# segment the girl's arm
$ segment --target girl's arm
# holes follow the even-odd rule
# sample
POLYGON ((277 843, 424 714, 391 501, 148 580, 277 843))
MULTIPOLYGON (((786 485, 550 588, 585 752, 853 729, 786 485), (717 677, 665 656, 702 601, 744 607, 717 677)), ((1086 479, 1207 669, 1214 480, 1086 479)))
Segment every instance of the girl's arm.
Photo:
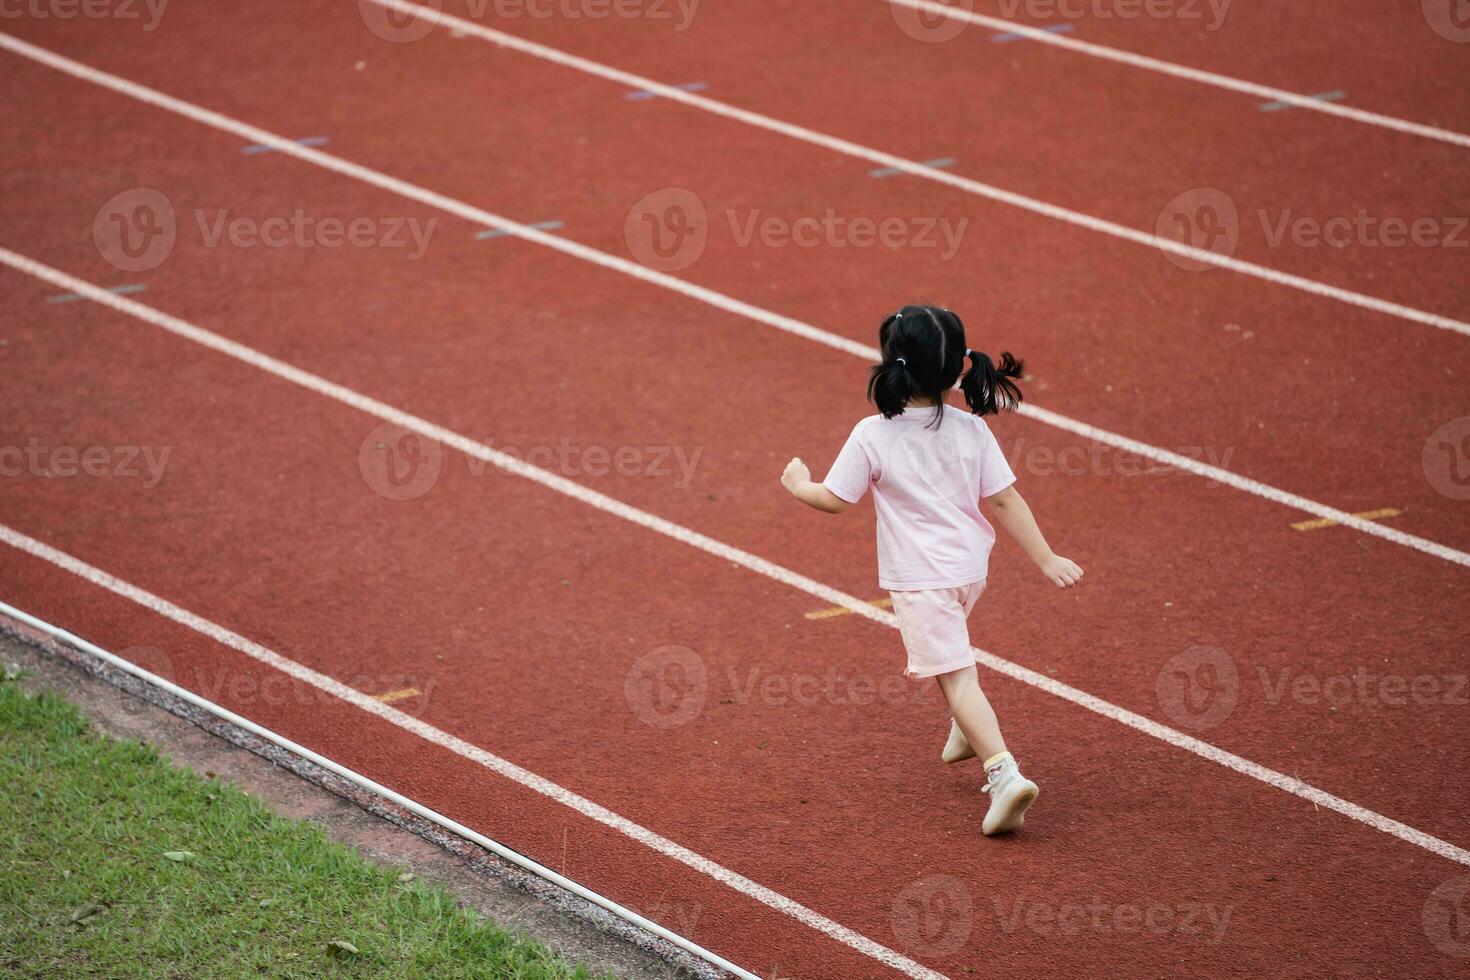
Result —
POLYGON ((1012 485, 986 499, 998 521, 1048 579, 1058 586, 1064 588, 1076 585, 1083 576, 1082 570, 1071 560, 1055 554, 1048 545, 1027 504, 1016 488, 1012 485))
POLYGON ((838 514, 852 506, 849 502, 835 495, 822 484, 811 481, 809 468, 798 458, 793 458, 787 465, 781 479, 782 485, 799 500, 816 509, 829 513, 838 514))

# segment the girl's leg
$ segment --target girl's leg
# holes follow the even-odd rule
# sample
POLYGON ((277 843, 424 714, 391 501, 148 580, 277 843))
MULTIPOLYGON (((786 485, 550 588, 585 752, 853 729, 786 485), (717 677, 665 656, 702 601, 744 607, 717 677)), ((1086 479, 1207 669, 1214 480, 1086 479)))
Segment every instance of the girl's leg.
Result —
POLYGON ((950 707, 954 720, 982 762, 1007 750, 995 714, 979 684, 976 668, 972 665, 959 670, 937 675, 936 679, 950 707))

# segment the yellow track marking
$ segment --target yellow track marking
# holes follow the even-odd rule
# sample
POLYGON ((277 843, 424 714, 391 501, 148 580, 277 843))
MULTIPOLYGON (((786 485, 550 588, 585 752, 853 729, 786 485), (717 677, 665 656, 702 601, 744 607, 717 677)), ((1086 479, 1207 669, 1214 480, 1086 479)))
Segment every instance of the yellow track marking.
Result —
POLYGON ((373 696, 375 700, 385 703, 391 703, 419 695, 421 692, 416 688, 406 688, 387 692, 373 696))
MULTIPOLYGON (((852 610, 844 607, 833 607, 806 613, 805 618, 809 620, 820 620, 832 618, 839 616, 852 614, 852 610)), ((868 604, 881 608, 891 607, 891 599, 887 598, 870 600, 868 604)))
MULTIPOLYGON (((1403 512, 1395 508, 1389 507, 1375 510, 1356 513, 1351 516, 1366 520, 1377 520, 1389 517, 1398 516, 1403 512)), ((1300 531, 1315 530, 1335 525, 1339 522, 1328 519, 1315 519, 1292 523, 1291 527, 1300 531)))

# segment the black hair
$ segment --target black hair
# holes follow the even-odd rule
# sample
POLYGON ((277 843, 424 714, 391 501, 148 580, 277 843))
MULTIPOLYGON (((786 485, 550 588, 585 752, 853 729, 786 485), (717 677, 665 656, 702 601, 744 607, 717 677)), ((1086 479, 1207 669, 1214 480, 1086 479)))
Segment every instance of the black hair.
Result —
POLYGON ((879 334, 882 362, 872 367, 867 395, 886 419, 902 414, 912 397, 926 397, 935 402, 934 427, 942 424, 945 394, 960 378, 967 356, 972 365, 959 384, 972 413, 982 416, 1014 409, 1023 399, 1015 380, 1022 376, 1023 364, 1008 352, 1002 353, 998 367, 986 353, 967 349, 963 323, 955 313, 942 307, 910 305, 887 317, 880 326, 879 334))

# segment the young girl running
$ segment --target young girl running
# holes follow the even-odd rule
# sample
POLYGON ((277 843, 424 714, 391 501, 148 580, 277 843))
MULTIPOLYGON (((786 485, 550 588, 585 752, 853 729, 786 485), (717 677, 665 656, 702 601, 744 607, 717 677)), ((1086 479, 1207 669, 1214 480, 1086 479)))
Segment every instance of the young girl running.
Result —
POLYGON ((883 362, 873 367, 867 393, 881 414, 858 421, 823 483, 811 482, 809 468, 798 458, 791 460, 780 479, 794 497, 819 510, 838 514, 860 500, 871 485, 877 517, 877 544, 880 587, 889 590, 908 656, 907 677, 935 677, 951 711, 953 725, 941 758, 947 763, 983 757, 991 803, 981 829, 987 836, 1019 829, 1039 789, 1022 775, 1003 739, 994 711, 980 688, 966 620, 984 589, 995 532, 977 506, 983 496, 1001 524, 1048 579, 1063 589, 1077 584, 1084 573, 1074 562, 1051 551, 1025 501, 1014 487, 1015 477, 982 416, 1013 409, 1022 397, 1014 379, 1021 377, 1022 365, 1006 352, 997 367, 986 354, 967 349, 963 324, 955 313, 935 306, 907 306, 881 323, 879 338, 883 362), (945 395, 958 383, 970 412, 945 405, 945 395))

